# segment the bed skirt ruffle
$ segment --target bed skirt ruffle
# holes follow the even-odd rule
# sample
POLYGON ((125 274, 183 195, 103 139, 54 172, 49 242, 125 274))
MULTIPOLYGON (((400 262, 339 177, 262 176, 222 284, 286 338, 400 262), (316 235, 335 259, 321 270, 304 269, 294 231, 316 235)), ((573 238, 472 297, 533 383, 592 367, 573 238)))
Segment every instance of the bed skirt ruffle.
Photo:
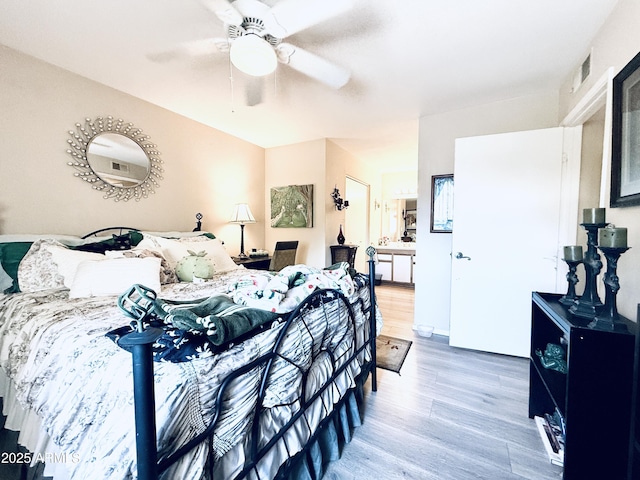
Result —
POLYGON ((10 380, 2 369, 0 369, 0 396, 2 400, 2 414, 6 417, 4 428, 8 430, 19 432, 17 443, 29 451, 32 460, 30 466, 34 467, 38 462, 45 463, 44 476, 53 478, 57 480, 66 480, 69 476, 65 463, 75 461, 75 457, 67 452, 60 451, 59 447, 52 442, 48 434, 44 431, 40 417, 33 411, 24 408, 15 397, 15 391, 10 380))
MULTIPOLYGON (((371 364, 366 364, 360 374, 355 380, 356 385, 348 391, 336 405, 332 413, 322 421, 312 438, 305 447, 281 467, 275 480, 316 480, 322 477, 329 463, 339 459, 346 444, 351 441, 354 429, 362 424, 364 416, 365 384, 369 375, 371 364)), ((8 417, 4 428, 20 432, 18 443, 33 453, 44 457, 59 454, 57 446, 51 442, 48 435, 43 431, 39 417, 34 412, 25 410, 15 399, 10 381, 0 368, 0 397, 3 397, 3 414, 8 417)), ((44 474, 58 480, 62 480, 68 476, 64 463, 47 463, 44 474)))
POLYGON ((346 444, 350 442, 355 428, 361 426, 364 418, 364 387, 370 371, 371 363, 363 366, 362 372, 356 379, 356 386, 348 391, 336 405, 332 413, 322 421, 312 438, 308 441, 303 450, 299 452, 280 468, 275 480, 316 480, 322 477, 329 463, 339 459, 346 444))

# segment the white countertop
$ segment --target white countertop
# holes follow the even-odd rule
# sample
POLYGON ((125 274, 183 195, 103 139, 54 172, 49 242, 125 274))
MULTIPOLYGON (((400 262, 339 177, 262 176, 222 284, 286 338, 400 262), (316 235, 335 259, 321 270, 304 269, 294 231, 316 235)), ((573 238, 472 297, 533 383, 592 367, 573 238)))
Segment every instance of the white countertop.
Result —
POLYGON ((415 242, 391 242, 386 245, 380 245, 375 247, 378 253, 387 253, 410 254, 415 254, 416 244, 415 242))

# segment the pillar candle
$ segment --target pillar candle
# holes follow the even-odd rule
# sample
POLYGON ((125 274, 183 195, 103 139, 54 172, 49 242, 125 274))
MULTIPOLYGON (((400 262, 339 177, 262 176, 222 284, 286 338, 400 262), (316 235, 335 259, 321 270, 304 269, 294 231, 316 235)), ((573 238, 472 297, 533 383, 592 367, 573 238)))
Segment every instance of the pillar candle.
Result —
POLYGON ((564 246, 564 261, 570 261, 577 262, 583 260, 583 251, 582 246, 564 246))
POLYGON ((588 208, 583 210, 583 223, 588 224, 605 224, 605 208, 588 208))
POLYGON ((608 227, 598 229, 598 244, 600 247, 619 248, 627 248, 627 228, 616 228, 608 227))

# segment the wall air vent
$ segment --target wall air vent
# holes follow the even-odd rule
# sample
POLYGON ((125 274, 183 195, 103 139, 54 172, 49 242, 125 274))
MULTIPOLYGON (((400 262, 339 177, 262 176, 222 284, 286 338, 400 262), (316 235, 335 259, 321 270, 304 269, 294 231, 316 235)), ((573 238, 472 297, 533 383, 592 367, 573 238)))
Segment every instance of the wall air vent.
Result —
POLYGON ((129 165, 127 164, 112 161, 111 164, 111 169, 115 171, 125 172, 129 172, 129 165))
POLYGON ((591 72, 591 52, 578 68, 575 73, 573 81, 572 92, 575 93, 579 88, 586 80, 589 76, 591 72))

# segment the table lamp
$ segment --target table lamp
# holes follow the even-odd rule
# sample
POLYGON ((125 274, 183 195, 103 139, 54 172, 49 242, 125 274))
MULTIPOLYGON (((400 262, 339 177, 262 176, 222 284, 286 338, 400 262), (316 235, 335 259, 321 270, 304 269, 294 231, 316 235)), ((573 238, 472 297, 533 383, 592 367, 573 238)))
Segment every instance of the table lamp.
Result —
POLYGON ((245 224, 256 223, 256 221, 252 214, 248 204, 244 203, 236 204, 231 218, 230 223, 235 223, 240 225, 241 229, 241 244, 239 258, 248 258, 244 251, 244 230, 245 224))

